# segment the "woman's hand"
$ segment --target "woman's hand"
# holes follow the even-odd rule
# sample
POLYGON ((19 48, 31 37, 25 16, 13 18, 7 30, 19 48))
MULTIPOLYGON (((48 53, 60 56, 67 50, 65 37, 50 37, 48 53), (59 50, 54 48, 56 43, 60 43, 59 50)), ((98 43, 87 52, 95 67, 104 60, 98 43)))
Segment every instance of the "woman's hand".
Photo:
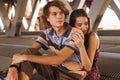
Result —
POLYGON ((72 39, 77 47, 80 47, 84 45, 84 37, 79 33, 75 32, 74 34, 73 32, 72 39))

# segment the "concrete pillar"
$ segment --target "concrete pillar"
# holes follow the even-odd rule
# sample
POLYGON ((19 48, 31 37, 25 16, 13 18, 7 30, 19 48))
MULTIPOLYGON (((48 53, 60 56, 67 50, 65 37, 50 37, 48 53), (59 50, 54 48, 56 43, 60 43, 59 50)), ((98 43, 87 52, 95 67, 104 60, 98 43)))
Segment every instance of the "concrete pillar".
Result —
POLYGON ((78 9, 81 8, 83 8, 83 6, 85 2, 85 0, 80 0, 78 7, 78 9))
POLYGON ((112 0, 110 4, 111 7, 115 12, 119 19, 120 21, 120 10, 117 6, 113 0, 112 0))
POLYGON ((9 20, 7 11, 5 10, 3 0, 0 0, 0 16, 4 26, 6 34, 7 34, 10 28, 9 24, 10 26, 10 20, 9 20))
POLYGON ((29 0, 18 0, 17 3, 15 12, 15 16, 13 22, 13 24, 12 24, 9 36, 11 37, 20 36, 20 32, 21 34, 20 30, 22 23, 23 15, 24 17, 25 13, 27 2, 29 0))
POLYGON ((92 21, 93 28, 92 28, 95 32, 103 16, 106 9, 110 3, 111 0, 93 0, 93 2, 91 6, 89 14, 92 21))
POLYGON ((30 22, 29 27, 29 31, 34 31, 35 24, 37 20, 38 16, 39 18, 39 13, 41 6, 41 0, 37 0, 37 1, 33 9, 33 11, 30 22))

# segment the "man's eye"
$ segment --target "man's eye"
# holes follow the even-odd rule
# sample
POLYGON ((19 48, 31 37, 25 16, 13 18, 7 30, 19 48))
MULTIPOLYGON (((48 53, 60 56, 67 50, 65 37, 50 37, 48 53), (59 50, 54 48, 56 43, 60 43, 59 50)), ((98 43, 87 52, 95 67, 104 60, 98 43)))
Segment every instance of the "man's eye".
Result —
POLYGON ((64 12, 60 12, 60 15, 64 14, 64 12))
POLYGON ((58 14, 56 13, 52 13, 53 16, 56 16, 58 14))

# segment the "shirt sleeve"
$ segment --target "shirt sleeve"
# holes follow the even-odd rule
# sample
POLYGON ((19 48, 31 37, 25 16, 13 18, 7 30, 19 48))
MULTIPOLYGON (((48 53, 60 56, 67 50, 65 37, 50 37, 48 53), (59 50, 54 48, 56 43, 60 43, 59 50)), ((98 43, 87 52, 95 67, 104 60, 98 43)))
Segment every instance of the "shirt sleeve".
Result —
POLYGON ((69 35, 66 39, 65 37, 63 41, 64 46, 66 46, 72 49, 73 51, 74 49, 74 51, 78 56, 79 54, 79 50, 78 49, 74 44, 72 40, 72 33, 70 34, 69 35))
POLYGON ((41 44, 43 49, 46 50, 50 49, 49 48, 48 43, 45 42, 47 42, 46 33, 44 32, 40 32, 39 38, 37 39, 36 40, 37 43, 41 44))

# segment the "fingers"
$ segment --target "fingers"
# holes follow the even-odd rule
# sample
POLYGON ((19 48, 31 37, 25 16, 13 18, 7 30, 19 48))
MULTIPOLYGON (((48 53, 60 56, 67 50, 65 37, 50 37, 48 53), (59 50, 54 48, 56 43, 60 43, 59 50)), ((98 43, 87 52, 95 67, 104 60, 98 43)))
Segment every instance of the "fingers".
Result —
POLYGON ((20 63, 24 61, 24 55, 19 54, 15 54, 17 55, 14 55, 12 59, 13 59, 13 62, 11 63, 15 64, 20 63))
POLYGON ((81 47, 84 45, 84 37, 82 36, 83 35, 77 32, 75 32, 74 34, 73 32, 72 39, 76 46, 80 48, 81 47))
POLYGON ((80 38, 84 39, 84 37, 81 33, 77 32, 74 32, 73 35, 76 35, 80 38))
POLYGON ((73 32, 72 39, 74 42, 78 42, 82 40, 84 40, 84 38, 80 33, 76 32, 74 34, 73 32))

